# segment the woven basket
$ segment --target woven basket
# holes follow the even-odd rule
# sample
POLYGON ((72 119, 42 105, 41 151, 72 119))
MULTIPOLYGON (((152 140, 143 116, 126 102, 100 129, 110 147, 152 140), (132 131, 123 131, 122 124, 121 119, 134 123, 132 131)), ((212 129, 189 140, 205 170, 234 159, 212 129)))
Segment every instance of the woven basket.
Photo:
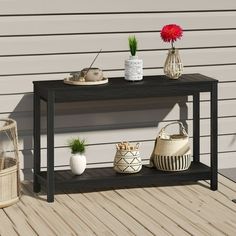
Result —
POLYGON ((4 162, 4 169, 0 171, 0 183, 1 181, 0 188, 0 208, 2 208, 12 204, 18 201, 18 187, 17 180, 18 176, 17 171, 17 164, 15 159, 6 157, 7 158, 0 158, 5 160, 1 162, 4 162))
POLYGON ((114 160, 114 170, 119 173, 130 174, 139 172, 142 168, 142 161, 140 156, 139 147, 139 143, 137 143, 134 150, 121 150, 117 149, 116 154, 114 160))
POLYGON ((182 123, 180 122, 174 122, 172 123, 167 125, 163 128, 161 130, 158 137, 157 137, 154 149, 151 158, 151 164, 155 166, 157 169, 165 171, 181 171, 186 170, 190 167, 191 161, 191 152, 189 144, 189 138, 187 133, 182 123), (179 124, 181 130, 180 134, 178 134, 168 135, 165 131, 165 129, 169 126, 174 124, 179 124))
POLYGON ((6 157, 0 156, 0 208, 2 208, 6 207, 15 203, 19 200, 20 192, 19 166, 19 154, 18 147, 17 128, 16 123, 14 120, 10 119, 1 119, 0 121, 5 123, 4 124, 0 129, 0 132, 4 132, 9 138, 13 145, 14 149, 14 158, 12 157, 6 157))
POLYGON ((190 151, 183 155, 177 156, 173 155, 173 156, 156 155, 154 159, 154 165, 155 165, 157 169, 165 171, 181 171, 186 170, 190 167, 191 161, 191 156, 190 151))
POLYGON ((121 151, 117 151, 115 156, 114 163, 114 170, 119 173, 136 173, 140 171, 142 167, 142 163, 139 151, 125 151, 119 150, 121 151))

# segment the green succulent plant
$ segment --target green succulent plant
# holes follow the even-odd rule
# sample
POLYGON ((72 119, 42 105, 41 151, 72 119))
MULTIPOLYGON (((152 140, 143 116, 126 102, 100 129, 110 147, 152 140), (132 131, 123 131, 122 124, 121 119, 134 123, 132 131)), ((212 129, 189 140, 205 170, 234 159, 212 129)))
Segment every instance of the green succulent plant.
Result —
POLYGON ((138 42, 135 36, 133 35, 134 36, 129 36, 128 40, 129 44, 130 52, 132 56, 135 56, 136 54, 138 43, 138 42))
POLYGON ((84 138, 83 140, 81 140, 78 138, 74 138, 68 141, 70 142, 68 143, 71 150, 71 153, 74 154, 78 153, 83 154, 85 151, 85 142, 84 138))

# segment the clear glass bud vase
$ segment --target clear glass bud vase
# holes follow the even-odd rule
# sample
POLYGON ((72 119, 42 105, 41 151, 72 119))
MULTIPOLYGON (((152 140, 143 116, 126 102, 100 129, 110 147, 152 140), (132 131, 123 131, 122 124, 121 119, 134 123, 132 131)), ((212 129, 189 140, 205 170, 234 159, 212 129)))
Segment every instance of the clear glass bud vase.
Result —
POLYGON ((183 65, 181 61, 178 49, 174 48, 170 48, 172 49, 169 49, 167 58, 166 59, 164 66, 164 74, 168 77, 172 79, 178 79, 183 73, 183 65))

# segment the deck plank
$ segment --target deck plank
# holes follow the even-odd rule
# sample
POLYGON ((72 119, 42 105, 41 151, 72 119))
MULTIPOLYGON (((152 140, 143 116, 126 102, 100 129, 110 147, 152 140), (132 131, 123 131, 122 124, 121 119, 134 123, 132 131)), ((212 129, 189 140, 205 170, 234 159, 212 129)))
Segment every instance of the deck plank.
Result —
POLYGON ((77 202, 78 202, 85 205, 88 210, 100 220, 102 219, 104 226, 105 224, 107 228, 109 228, 113 235, 132 235, 132 234, 129 229, 128 229, 119 221, 112 215, 104 209, 105 208, 101 206, 95 201, 91 201, 91 200, 87 198, 87 194, 89 194, 90 193, 85 194, 81 193, 82 194, 74 194, 70 195, 72 199, 73 199, 77 202))
POLYGON ((235 182, 234 182, 227 178, 222 176, 223 175, 219 175, 218 180, 219 178, 220 185, 222 185, 228 188, 229 189, 230 189, 236 193, 236 186, 235 182))
POLYGON ((30 235, 32 236, 37 235, 28 222, 26 216, 21 210, 18 205, 19 204, 16 204, 10 207, 5 208, 4 210, 6 214, 11 220, 13 223, 15 227, 15 229, 18 233, 20 235, 30 235))
MULTIPOLYGON (((170 196, 171 195, 176 201, 181 202, 181 204, 188 208, 189 209, 197 215, 198 215, 203 219, 208 222, 208 221, 210 218, 212 222, 214 221, 219 223, 222 218, 222 214, 219 210, 219 204, 215 203, 214 205, 215 201, 211 204, 209 204, 209 201, 206 201, 207 197, 201 197, 204 198, 204 201, 197 201, 201 204, 192 202, 191 201, 190 199, 185 199, 182 195, 182 194, 178 189, 173 187, 173 188, 167 190, 163 190, 164 192, 170 196), (168 194, 167 192, 168 190, 168 194)), ((187 191, 184 192, 187 193, 187 191)))
MULTIPOLYGON (((207 203, 203 202, 203 203, 199 205, 195 205, 190 202, 183 197, 176 191, 172 188, 170 189, 161 190, 167 195, 172 197, 176 202, 180 202, 182 206, 186 207, 196 215, 202 218, 205 222, 207 224, 219 222, 221 222, 222 218, 220 212, 217 212, 213 206, 209 206, 207 203), (210 223, 209 221, 210 219, 210 223)), ((223 233, 220 227, 217 227, 217 223, 216 225, 214 225, 215 230, 214 235, 220 235, 223 233)))
MULTIPOLYGON (((205 211, 209 212, 210 216, 216 215, 219 216, 217 221, 214 217, 211 217, 207 218, 208 223, 212 225, 219 231, 228 235, 233 235, 236 233, 236 229, 227 222, 235 218, 235 212, 230 209, 226 210, 225 211, 225 206, 221 204, 221 202, 215 200, 207 194, 201 193, 201 189, 195 192, 190 190, 193 189, 199 189, 196 184, 196 186, 191 186, 188 188, 185 186, 180 186, 176 187, 180 193, 184 193, 184 194, 188 195, 188 199, 195 199, 195 201, 194 205, 197 207, 204 205, 205 211), (198 194, 198 198, 193 197, 197 195, 195 194, 198 194), (198 201, 196 201, 196 199, 198 199, 198 201)), ((202 208, 201 211, 202 213, 202 208)))
MULTIPOLYGON (((52 207, 55 212, 70 228, 71 234, 75 234, 75 236, 78 232, 84 235, 93 235, 93 231, 89 229, 85 223, 84 225, 84 222, 80 220, 80 218, 76 215, 69 209, 64 205, 57 202, 59 201, 56 200, 52 207)), ((29 186, 27 186, 23 188, 25 192, 26 193, 30 195, 30 199, 26 199, 24 203, 30 202, 32 204, 37 204, 40 206, 42 204, 48 204, 40 200, 38 200, 38 203, 35 203, 34 200, 36 199, 31 197, 34 196, 38 196, 34 194, 33 194, 31 189, 29 189, 29 186)), ((46 225, 48 224, 47 219, 45 221, 44 217, 42 220, 44 221, 44 225, 41 226, 40 229, 44 228, 44 231, 46 231, 46 227, 49 226, 54 234, 57 233, 53 231, 53 226, 51 229, 51 225, 46 225)), ((50 235, 49 231, 46 235, 50 235)), ((38 216, 38 218, 41 218, 41 216, 38 216)), ((40 232, 39 235, 41 235, 40 232)))
MULTIPOLYGON (((76 231, 70 227, 70 225, 65 222, 66 217, 62 215, 58 214, 56 210, 57 206, 56 202, 55 204, 50 204, 48 203, 44 200, 37 198, 37 194, 33 194, 31 190, 31 192, 26 192, 25 190, 25 196, 30 195, 28 201, 28 202, 34 211, 37 212, 40 217, 46 221, 44 226, 46 230, 46 226, 50 226, 51 230, 53 231, 53 235, 76 235, 76 231), (34 196, 34 198, 31 197, 34 196)), ((60 208, 63 209, 63 207, 60 208)))
POLYGON ((117 205, 115 204, 111 201, 109 199, 106 195, 107 192, 103 191, 105 192, 95 193, 93 193, 87 194, 87 196, 90 200, 95 201, 100 205, 107 211, 111 214, 124 225, 130 230, 130 235, 152 235, 146 228, 135 219, 131 216, 125 211, 117 205), (105 199, 107 200, 104 201, 104 199, 105 199), (100 200, 102 200, 103 198, 103 201, 100 200))
POLYGON ((55 196, 55 202, 51 204, 47 203, 45 193, 36 194, 32 192, 32 183, 26 183, 22 184, 23 194, 19 202, 12 206, 0 210, 0 236, 17 235, 21 236, 30 235, 79 235, 83 236, 98 235, 106 236, 115 235, 125 235, 129 236, 136 235, 195 235, 199 236, 212 235, 216 236, 227 235, 236 235, 236 204, 232 201, 236 196, 236 184, 225 177, 219 175, 219 187, 217 191, 211 191, 209 188, 209 181, 200 181, 194 184, 159 187, 133 188, 97 191, 78 193, 60 191, 55 196))
POLYGON ((155 188, 147 189, 148 192, 152 195, 159 201, 163 202, 167 206, 165 207, 170 206, 174 211, 178 212, 185 221, 189 222, 199 228, 203 230, 205 234, 216 235, 222 235, 221 233, 212 226, 208 224, 209 223, 200 216, 202 215, 196 214, 196 213, 192 211, 191 207, 189 208, 183 203, 180 201, 176 200, 176 198, 171 195, 166 194, 161 190, 168 187, 163 187, 162 189, 160 188, 155 188))
MULTIPOLYGON (((197 186, 192 186, 186 187, 182 186, 177 190, 180 191, 182 193, 188 194, 189 199, 195 199, 195 202, 198 204, 204 204, 207 206, 205 207, 212 208, 208 210, 213 214, 216 214, 221 216, 220 220, 223 217, 234 217, 236 212, 232 210, 231 206, 233 205, 230 202, 230 206, 226 212, 225 209, 226 205, 224 204, 225 200, 222 199, 222 200, 218 197, 213 198, 209 193, 207 193, 196 185, 197 186), (195 198, 193 197, 197 195, 195 194, 199 194, 197 196, 199 197, 195 198), (196 200, 197 198, 197 202, 196 200)), ((217 192, 216 191, 215 195, 218 195, 217 192)), ((222 195, 220 194, 219 194, 220 197, 222 195)))
MULTIPOLYGON (((219 184, 218 191, 208 191, 208 189, 201 186, 205 186, 208 184, 204 181, 202 181, 200 185, 191 186, 191 188, 194 192, 195 190, 196 196, 200 197, 199 196, 199 194, 202 194, 210 197, 219 203, 228 211, 233 211, 235 214, 236 212, 236 204, 232 202, 232 200, 236 195, 236 193, 232 190, 222 184, 219 184), (192 188, 193 187, 195 188, 192 188)), ((188 186, 187 187, 188 189, 188 186)))
POLYGON ((82 204, 80 204, 72 199, 69 195, 65 194, 66 195, 60 195, 56 196, 56 200, 59 201, 57 202, 64 205, 80 218, 88 228, 92 231, 91 235, 95 234, 98 235, 114 235, 110 230, 109 228, 108 228, 95 216, 82 204))
POLYGON ((138 208, 141 211, 149 217, 150 217, 158 224, 164 229, 171 234, 171 232, 175 232, 175 234, 184 236, 185 235, 190 235, 190 233, 188 233, 184 230, 180 228, 177 224, 172 221, 167 217, 163 214, 161 213, 146 202, 141 200, 139 197, 140 193, 140 189, 137 189, 136 192, 132 189, 133 190, 118 190, 117 192, 125 199, 131 204, 138 208), (139 203, 142 202, 142 204, 139 203))
POLYGON ((37 199, 31 197, 33 196, 31 192, 30 193, 26 191, 26 186, 24 185, 22 185, 23 196, 22 196, 21 200, 18 204, 18 206, 25 215, 26 215, 28 223, 29 223, 32 228, 34 228, 35 232, 39 235, 41 235, 44 233, 48 235, 52 235, 55 234, 55 233, 51 227, 47 223, 47 219, 42 218, 40 214, 36 211, 34 209, 32 206, 36 204, 37 199))
POLYGON ((5 210, 0 209, 0 235, 3 236, 9 236, 9 235, 13 236, 17 236, 17 234, 15 230, 14 231, 14 226, 13 224, 6 215, 4 211, 5 210))
POLYGON ((153 220, 149 215, 145 214, 136 207, 131 204, 120 194, 119 195, 117 191, 110 191, 106 193, 106 195, 109 199, 111 201, 118 205, 121 208, 137 220, 141 224, 153 234, 162 235, 172 235, 153 220))
POLYGON ((197 226, 188 221, 177 211, 173 208, 169 206, 168 202, 163 202, 157 199, 146 191, 145 189, 135 189, 134 193, 139 197, 142 202, 144 201, 148 203, 150 206, 159 211, 168 218, 179 227, 185 231, 190 234, 197 235, 205 235, 205 233, 203 230, 201 233, 201 229, 197 226))

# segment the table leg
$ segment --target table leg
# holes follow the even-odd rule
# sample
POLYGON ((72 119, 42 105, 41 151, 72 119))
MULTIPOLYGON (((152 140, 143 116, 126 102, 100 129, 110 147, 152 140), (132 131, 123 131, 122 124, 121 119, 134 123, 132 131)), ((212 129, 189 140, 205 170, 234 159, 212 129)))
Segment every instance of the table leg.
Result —
POLYGON ((199 93, 193 95, 193 161, 195 162, 199 162, 200 160, 200 102, 199 93))
POLYGON ((33 189, 36 193, 40 192, 41 188, 41 186, 38 180, 38 176, 36 175, 40 174, 41 165, 40 146, 41 148, 40 139, 40 109, 40 97, 36 94, 38 93, 34 92, 34 106, 33 110, 34 116, 34 127, 33 131, 34 139, 34 165, 33 184, 33 189))
POLYGON ((55 185, 54 180, 54 94, 53 92, 49 92, 48 94, 47 109, 47 201, 49 202, 53 202, 54 200, 55 185))
POLYGON ((217 83, 214 83, 212 86, 211 97, 211 189, 213 190, 217 190, 217 185, 218 179, 217 181, 218 162, 218 98, 217 83))

